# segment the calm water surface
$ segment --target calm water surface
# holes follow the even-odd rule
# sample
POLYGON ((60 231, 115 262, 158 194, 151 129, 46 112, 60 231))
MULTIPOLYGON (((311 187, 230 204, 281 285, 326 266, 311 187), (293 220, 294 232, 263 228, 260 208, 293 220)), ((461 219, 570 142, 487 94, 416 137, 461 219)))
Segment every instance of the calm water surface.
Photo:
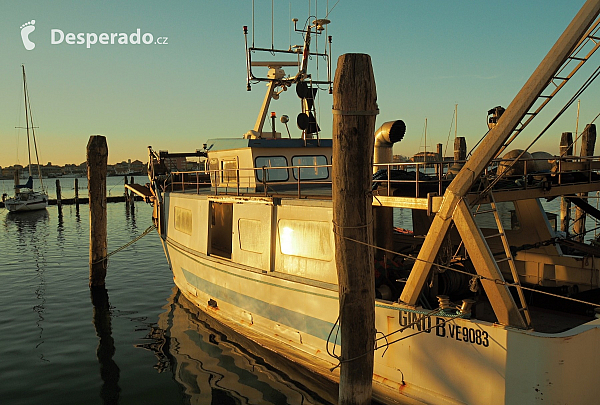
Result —
MULTIPOLYGON (((337 386, 313 377, 304 371, 224 328, 197 310, 181 297, 176 289, 157 234, 152 232, 125 250, 110 257, 105 291, 92 296, 88 285, 89 207, 82 204, 79 209, 71 205, 58 210, 56 206, 37 212, 18 214, 0 210, 0 404, 327 404, 335 402, 337 386)), ((108 204, 108 252, 112 251, 141 234, 151 223, 151 206, 138 202, 132 211, 123 203, 108 204)), ((411 228, 410 210, 397 210, 394 214, 396 226, 411 228)), ((106 182, 110 195, 123 194, 123 178, 112 177, 106 182)), ((62 196, 72 197, 74 180, 62 178, 62 196)), ((12 194, 12 181, 0 181, 0 193, 12 194)), ((51 198, 55 196, 55 179, 46 180, 51 198)), ((87 193, 85 179, 79 179, 81 196, 87 193)))
MULTIPOLYGON (((61 213, 55 205, 38 212, 15 214, 0 208, 0 294, 0 404, 310 404, 327 404, 335 401, 336 386, 313 378, 300 370, 214 323, 192 307, 177 292, 157 234, 153 232, 125 250, 110 257, 105 291, 92 297, 88 285, 89 207, 83 204, 78 211, 75 206, 64 206, 61 213)), ((151 206, 138 202, 132 211, 123 203, 108 204, 108 252, 123 245, 142 233, 150 224, 151 206)), ((109 179, 108 188, 113 187, 113 196, 123 192, 122 179, 109 179)), ((0 187, 9 188, 4 181, 0 187)))

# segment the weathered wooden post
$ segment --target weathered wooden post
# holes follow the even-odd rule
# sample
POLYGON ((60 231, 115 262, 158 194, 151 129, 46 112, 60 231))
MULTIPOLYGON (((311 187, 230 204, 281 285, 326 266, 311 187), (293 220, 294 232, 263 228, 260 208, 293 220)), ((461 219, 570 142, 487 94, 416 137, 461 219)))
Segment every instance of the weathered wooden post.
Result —
POLYGON ((335 256, 339 286, 339 318, 341 333, 341 361, 339 395, 339 404, 371 404, 375 327, 374 301, 375 295, 372 241, 372 198, 371 191, 375 120, 377 112, 376 91, 370 56, 363 54, 346 54, 339 57, 334 81, 333 102, 333 223, 335 235, 335 256))
MULTIPOLYGON (((135 195, 132 191, 130 194, 130 203, 132 208, 133 208, 135 199, 135 195)), ((130 184, 135 184, 135 180, 133 176, 131 176, 130 180, 130 184)))
POLYGON ((107 251, 107 223, 106 200, 106 187, 107 165, 108 149, 105 136, 95 135, 90 137, 87 147, 87 173, 90 214, 90 287, 103 287, 105 284, 107 261, 106 257, 107 251))
POLYGON ((59 209, 62 208, 62 198, 61 191, 60 180, 58 179, 56 179, 56 193, 57 205, 59 209))
MULTIPOLYGON (((571 203, 561 196, 560 226, 560 230, 568 236, 569 232, 569 227, 570 215, 571 203)), ((562 159, 566 156, 573 156, 573 138, 571 132, 563 132, 561 136, 560 145, 560 158, 562 159)), ((561 177, 559 173, 559 181, 561 177)))
POLYGON ((436 175, 440 175, 443 174, 443 163, 444 159, 443 154, 443 144, 439 143, 437 145, 437 160, 439 163, 435 165, 436 171, 436 175))
MULTIPOLYGON (((581 137, 581 151, 580 155, 582 158, 594 155, 594 150, 596 138, 596 129, 594 124, 588 124, 584 130, 581 137)), ((576 214, 574 222, 573 231, 576 236, 575 240, 583 243, 585 236, 585 223, 586 215, 585 211, 578 207, 576 210, 576 214)), ((588 192, 578 193, 578 196, 586 200, 587 200, 588 192)), ((590 162, 582 159, 583 162, 590 162)), ((584 173, 589 175, 589 171, 584 173)), ((590 171, 591 169, 591 163, 590 165, 590 171)))
POLYGON ((454 143, 454 160, 457 161, 462 161, 466 160, 466 142, 465 137, 456 137, 454 143))
POLYGON ((78 178, 75 178, 74 181, 74 201, 76 206, 80 205, 79 204, 79 200, 78 202, 79 197, 78 190, 78 178))
POLYGON ((125 202, 128 203, 129 199, 129 192, 126 186, 128 185, 128 179, 126 174, 124 177, 124 194, 125 202))
POLYGON ((14 175, 14 185, 16 186, 20 185, 20 181, 19 170, 18 168, 15 168, 14 175))

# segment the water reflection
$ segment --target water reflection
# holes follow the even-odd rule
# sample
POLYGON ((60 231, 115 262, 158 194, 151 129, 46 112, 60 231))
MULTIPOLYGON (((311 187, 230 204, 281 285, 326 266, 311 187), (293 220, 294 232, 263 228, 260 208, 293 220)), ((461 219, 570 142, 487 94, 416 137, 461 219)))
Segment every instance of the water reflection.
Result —
POLYGON ((138 346, 155 352, 158 362, 154 367, 160 372, 170 370, 189 398, 191 404, 329 404, 337 402, 337 385, 322 378, 319 379, 298 366, 227 329, 191 305, 175 287, 164 312, 160 315, 158 325, 152 328, 147 338, 149 342, 138 346))
POLYGON ((111 310, 107 290, 103 287, 94 287, 90 288, 93 307, 93 322, 99 341, 96 352, 100 368, 100 374, 103 382, 100 394, 104 404, 118 404, 121 389, 119 385, 120 370, 113 358, 116 349, 112 335, 111 318, 111 310))
POLYGON ((135 206, 133 202, 134 201, 129 202, 125 200, 124 206, 125 204, 125 215, 127 223, 131 226, 128 227, 133 238, 137 233, 137 226, 135 212, 135 206))
MULTIPOLYGON (((27 212, 7 212, 4 223, 5 228, 15 227, 17 234, 17 244, 23 255, 27 255, 28 259, 32 257, 35 266, 34 270, 37 281, 34 292, 36 300, 36 304, 32 308, 33 312, 37 314, 36 326, 38 330, 37 342, 35 348, 40 350, 44 342, 44 326, 46 307, 46 279, 44 274, 46 266, 45 254, 46 254, 49 218, 48 211, 42 210, 27 212)), ((39 355, 41 361, 49 362, 41 351, 39 355)))
POLYGON ((59 205, 58 209, 58 213, 57 232, 57 241, 58 245, 62 250, 64 247, 65 242, 64 227, 64 219, 62 209, 59 205))

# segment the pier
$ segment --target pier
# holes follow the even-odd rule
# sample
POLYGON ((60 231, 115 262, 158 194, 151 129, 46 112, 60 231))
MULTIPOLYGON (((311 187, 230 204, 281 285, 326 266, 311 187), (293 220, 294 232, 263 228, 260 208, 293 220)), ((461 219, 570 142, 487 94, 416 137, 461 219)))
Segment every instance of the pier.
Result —
MULTIPOLYGON (((56 180, 56 197, 48 199, 48 205, 56 205, 60 206, 65 205, 70 205, 89 204, 89 198, 80 196, 79 193, 78 177, 74 179, 74 197, 70 197, 66 198, 62 196, 62 185, 59 179, 56 180)), ((123 193, 123 194, 111 196, 107 196, 106 199, 107 203, 119 203, 126 202, 133 203, 145 200, 141 197, 133 193, 123 193)), ((128 182, 126 175, 125 177, 124 184, 128 184, 128 188, 133 187, 143 187, 143 185, 137 184, 134 181, 134 177, 131 177, 128 182)), ((5 208, 4 202, 0 201, 0 208, 5 208)))

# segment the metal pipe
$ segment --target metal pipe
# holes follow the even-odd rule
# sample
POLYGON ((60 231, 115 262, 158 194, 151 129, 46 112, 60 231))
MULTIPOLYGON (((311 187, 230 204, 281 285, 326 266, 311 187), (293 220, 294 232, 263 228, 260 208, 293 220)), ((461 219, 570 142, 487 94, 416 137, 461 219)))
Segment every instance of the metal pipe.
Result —
MULTIPOLYGON (((385 123, 375 132, 374 155, 374 164, 391 163, 393 162, 393 144, 403 139, 406 131, 406 124, 401 120, 397 120, 395 121, 390 121, 385 123)), ((376 167, 372 170, 377 171, 376 167)))

